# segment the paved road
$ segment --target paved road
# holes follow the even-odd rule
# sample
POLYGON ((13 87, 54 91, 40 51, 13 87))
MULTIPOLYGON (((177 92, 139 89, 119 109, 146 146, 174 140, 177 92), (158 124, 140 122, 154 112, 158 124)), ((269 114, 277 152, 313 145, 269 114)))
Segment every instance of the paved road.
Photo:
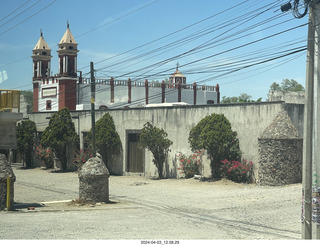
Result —
POLYGON ((109 177, 110 193, 110 199, 115 203, 93 207, 83 207, 69 206, 64 203, 52 203, 51 201, 71 200, 78 197, 78 178, 77 173, 53 173, 49 171, 40 169, 23 170, 15 167, 14 171, 17 177, 15 185, 15 202, 20 211, 0 213, 0 239, 7 239, 153 239, 176 239, 180 240, 197 239, 213 240, 218 239, 300 239, 301 184, 297 184, 280 187, 261 187, 254 185, 237 184, 224 180, 216 182, 202 182, 192 179, 176 179, 154 180, 142 177, 122 176, 113 176, 109 177), (45 207, 36 207, 35 211, 27 211, 26 207, 42 202, 48 202, 45 207))

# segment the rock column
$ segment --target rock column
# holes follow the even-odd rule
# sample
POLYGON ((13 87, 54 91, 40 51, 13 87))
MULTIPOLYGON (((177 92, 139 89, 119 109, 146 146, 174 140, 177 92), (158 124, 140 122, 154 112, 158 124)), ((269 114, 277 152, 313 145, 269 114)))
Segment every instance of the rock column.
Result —
POLYGON ((0 154, 0 210, 5 210, 7 207, 7 180, 9 176, 10 178, 10 207, 9 211, 14 209, 14 183, 16 179, 10 164, 7 160, 6 156, 4 154, 0 154))
POLYGON ((99 157, 95 157, 89 159, 82 167, 79 172, 79 195, 80 199, 84 199, 87 201, 96 202, 94 203, 101 202, 109 202, 109 178, 110 174, 103 161, 99 157))

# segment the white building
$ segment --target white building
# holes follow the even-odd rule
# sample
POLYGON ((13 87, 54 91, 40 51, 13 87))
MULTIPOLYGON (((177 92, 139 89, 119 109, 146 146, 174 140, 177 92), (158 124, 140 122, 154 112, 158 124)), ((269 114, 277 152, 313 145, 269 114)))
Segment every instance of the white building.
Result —
MULTIPOLYGON (((91 108, 91 81, 77 76, 77 61, 78 45, 71 32, 68 24, 67 29, 59 43, 57 52, 59 57, 59 72, 54 76, 50 76, 51 54, 51 50, 43 37, 42 33, 33 51, 33 80, 34 112, 57 111, 66 106, 69 110, 87 110, 91 108)), ((177 66, 177 68, 173 75, 169 77, 169 83, 151 83, 147 81, 137 81, 125 80, 103 79, 95 78, 95 105, 96 109, 118 108, 129 107, 139 107, 151 104, 182 102, 192 105, 217 104, 220 100, 219 85, 215 86, 209 86, 186 83, 186 77, 182 75, 177 66)))

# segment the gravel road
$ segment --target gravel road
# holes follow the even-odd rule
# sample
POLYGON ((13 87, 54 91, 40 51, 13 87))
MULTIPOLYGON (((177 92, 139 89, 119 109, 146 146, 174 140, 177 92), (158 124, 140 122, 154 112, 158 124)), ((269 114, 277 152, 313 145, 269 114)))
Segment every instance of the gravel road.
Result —
POLYGON ((297 184, 278 187, 263 187, 254 185, 240 184, 225 180, 214 182, 202 182, 192 179, 173 179, 153 180, 149 178, 129 176, 110 176, 109 181, 109 191, 112 204, 97 205, 93 207, 87 206, 80 207, 57 201, 69 200, 78 198, 79 179, 76 172, 60 173, 38 168, 25 170, 16 165, 14 169, 17 179, 15 186, 15 199, 17 212, 0 212, 0 239, 120 239, 150 239, 191 240, 244 239, 300 239, 301 229, 300 217, 301 211, 301 184, 297 184), (28 206, 36 207, 34 211, 27 211, 28 206), (45 202, 45 206, 38 205, 45 202))

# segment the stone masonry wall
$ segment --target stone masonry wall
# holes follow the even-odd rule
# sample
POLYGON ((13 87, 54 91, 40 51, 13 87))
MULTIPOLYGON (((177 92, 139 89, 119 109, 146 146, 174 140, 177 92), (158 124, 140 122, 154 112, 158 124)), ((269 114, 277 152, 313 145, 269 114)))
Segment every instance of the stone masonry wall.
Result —
POLYGON ((258 139, 258 150, 259 162, 258 160, 259 168, 258 177, 260 185, 283 185, 301 182, 302 178, 302 164, 303 140, 298 131, 293 124, 287 112, 282 110, 276 116, 271 124, 266 128, 258 139))
POLYGON ((7 160, 6 156, 4 154, 0 154, 0 210, 4 210, 6 208, 7 192, 7 178, 9 177, 11 178, 10 187, 10 202, 11 210, 13 209, 14 205, 14 183, 16 179, 15 174, 14 174, 10 164, 7 160))
POLYGON ((290 184, 295 183, 301 183, 302 177, 302 155, 303 139, 258 139, 259 153, 259 181, 261 185, 269 185, 273 186, 290 184))

